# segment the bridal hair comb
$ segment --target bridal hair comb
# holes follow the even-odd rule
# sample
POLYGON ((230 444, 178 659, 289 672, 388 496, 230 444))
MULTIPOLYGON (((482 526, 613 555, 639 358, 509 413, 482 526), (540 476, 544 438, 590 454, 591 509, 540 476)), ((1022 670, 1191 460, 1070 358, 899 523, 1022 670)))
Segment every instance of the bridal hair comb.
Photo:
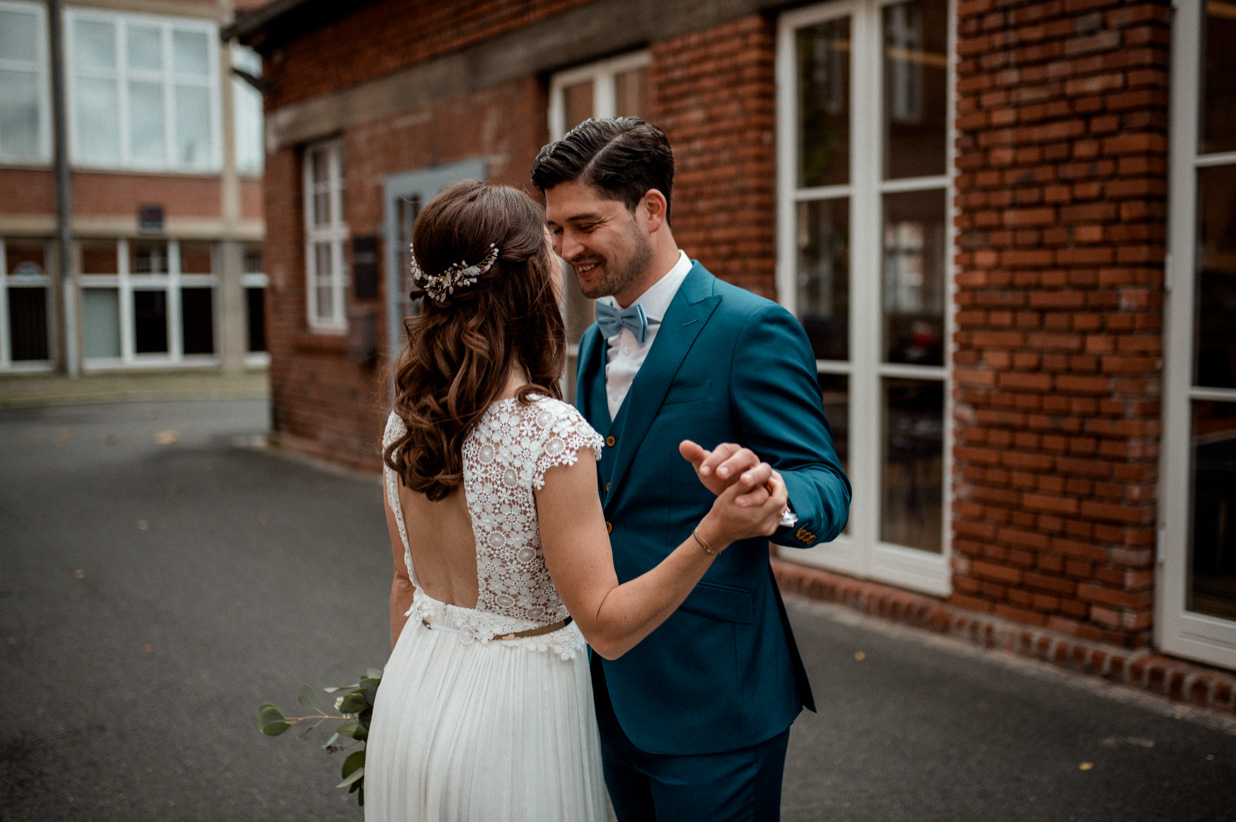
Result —
POLYGON ((480 276, 489 271, 498 258, 499 250, 492 242, 489 251, 479 263, 469 264, 464 261, 452 264, 439 274, 429 276, 420 268, 411 245, 409 247, 411 258, 411 270, 413 281, 423 289, 432 299, 441 302, 458 287, 461 288, 474 284, 480 276))

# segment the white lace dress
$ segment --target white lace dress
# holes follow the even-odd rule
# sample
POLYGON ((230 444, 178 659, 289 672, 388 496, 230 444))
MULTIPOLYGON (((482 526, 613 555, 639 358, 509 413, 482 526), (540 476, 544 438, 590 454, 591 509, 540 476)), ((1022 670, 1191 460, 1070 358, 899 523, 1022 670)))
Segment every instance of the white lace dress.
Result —
MULTIPOLYGON (((519 821, 604 822, 605 795, 585 641, 575 624, 535 637, 497 639, 501 635, 551 624, 568 616, 543 560, 533 490, 543 486, 548 468, 576 462, 579 450, 590 446, 598 459, 602 440, 573 407, 551 398, 538 398, 526 406, 513 399, 493 403, 463 446, 463 483, 477 548, 479 595, 475 609, 434 601, 418 585, 406 624, 383 672, 366 747, 365 818, 369 822, 519 821)), ((387 496, 400 528, 410 579, 417 584, 406 529, 398 495, 398 478, 388 467, 385 473, 387 496)), ((387 445, 407 430, 397 415, 390 415, 384 441, 387 445)))

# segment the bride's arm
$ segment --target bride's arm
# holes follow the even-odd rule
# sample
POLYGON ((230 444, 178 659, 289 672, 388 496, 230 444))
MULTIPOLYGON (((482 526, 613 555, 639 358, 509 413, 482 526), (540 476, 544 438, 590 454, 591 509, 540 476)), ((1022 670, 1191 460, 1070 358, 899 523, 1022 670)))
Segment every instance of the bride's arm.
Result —
POLYGON ((394 512, 391 508, 387 495, 383 494, 386 519, 392 547, 394 570, 390 601, 391 636, 392 648, 397 641, 407 619, 406 612, 410 608, 415 590, 409 578, 402 542, 394 512))
MULTIPOLYGON (((545 562, 561 598, 593 650, 611 660, 628 651, 670 616, 681 604, 715 559, 691 535, 652 570, 620 586, 614 570, 611 549, 596 485, 596 467, 589 447, 574 464, 557 466, 546 471, 544 487, 535 492, 545 562)), ((756 493, 735 484, 722 493, 696 529, 700 538, 717 552, 739 539, 774 533, 787 498, 779 476, 773 473, 772 493, 756 493), (750 504, 741 508, 733 502, 743 492, 750 504)))

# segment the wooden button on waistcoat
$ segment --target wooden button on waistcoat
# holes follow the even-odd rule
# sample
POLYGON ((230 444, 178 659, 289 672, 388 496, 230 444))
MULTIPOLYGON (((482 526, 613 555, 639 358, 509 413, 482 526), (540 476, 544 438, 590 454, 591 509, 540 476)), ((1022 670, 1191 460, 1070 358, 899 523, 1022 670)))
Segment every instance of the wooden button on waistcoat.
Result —
POLYGON ((612 523, 608 521, 606 521, 607 534, 608 533, 612 533, 613 527, 612 523))
POLYGON ((608 436, 605 442, 608 447, 612 447, 615 445, 616 441, 615 437, 611 436, 608 436))

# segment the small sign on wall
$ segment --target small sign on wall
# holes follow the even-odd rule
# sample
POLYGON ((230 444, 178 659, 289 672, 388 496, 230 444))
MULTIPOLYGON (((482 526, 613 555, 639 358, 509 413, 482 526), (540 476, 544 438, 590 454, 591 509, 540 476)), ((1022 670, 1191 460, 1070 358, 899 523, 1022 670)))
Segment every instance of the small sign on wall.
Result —
POLYGON ((352 256, 354 297, 358 300, 374 300, 378 298, 379 278, 378 236, 356 236, 352 242, 352 256))
POLYGON ((164 229, 164 207, 160 204, 143 204, 138 206, 138 230, 140 234, 162 234, 164 229))

